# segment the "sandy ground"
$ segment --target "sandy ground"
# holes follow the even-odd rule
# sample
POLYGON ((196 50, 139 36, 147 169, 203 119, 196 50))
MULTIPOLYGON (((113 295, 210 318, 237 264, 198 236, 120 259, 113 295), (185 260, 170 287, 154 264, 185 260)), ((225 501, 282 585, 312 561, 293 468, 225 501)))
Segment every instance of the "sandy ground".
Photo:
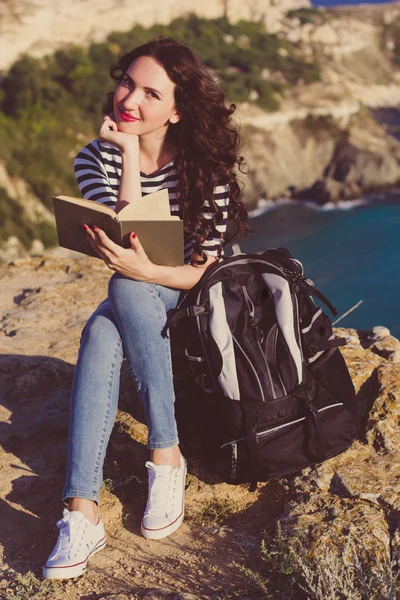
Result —
POLYGON ((147 477, 144 463, 147 457, 145 445, 146 427, 133 417, 137 409, 129 376, 125 371, 119 412, 107 455, 101 503, 101 512, 107 533, 107 547, 90 561, 87 573, 79 579, 49 585, 41 582, 41 568, 54 544, 57 533, 55 524, 62 514, 61 495, 65 473, 70 387, 82 326, 98 302, 105 297, 109 271, 96 259, 73 260, 69 259, 20 259, 14 266, 0 267, 0 378, 0 436, 2 447, 0 454, 0 554, 2 561, 0 576, 0 598, 6 600, 41 598, 77 600, 156 598, 246 598, 250 595, 249 582, 235 563, 254 567, 258 562, 261 537, 283 510, 284 492, 280 483, 261 484, 256 493, 250 493, 246 486, 233 487, 220 482, 195 459, 189 457, 187 485, 187 515, 181 528, 169 538, 158 542, 145 540, 140 533, 140 522, 146 499, 147 477))

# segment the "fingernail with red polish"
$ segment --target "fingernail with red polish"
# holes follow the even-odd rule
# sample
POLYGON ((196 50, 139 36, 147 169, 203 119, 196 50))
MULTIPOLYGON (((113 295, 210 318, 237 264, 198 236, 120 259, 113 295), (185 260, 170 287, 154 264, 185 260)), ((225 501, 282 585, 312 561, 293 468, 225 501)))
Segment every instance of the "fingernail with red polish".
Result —
POLYGON ((88 227, 86 224, 83 224, 82 227, 85 232, 87 232, 89 228, 88 227))
POLYGON ((132 232, 131 235, 132 238, 136 238, 136 233, 132 232))

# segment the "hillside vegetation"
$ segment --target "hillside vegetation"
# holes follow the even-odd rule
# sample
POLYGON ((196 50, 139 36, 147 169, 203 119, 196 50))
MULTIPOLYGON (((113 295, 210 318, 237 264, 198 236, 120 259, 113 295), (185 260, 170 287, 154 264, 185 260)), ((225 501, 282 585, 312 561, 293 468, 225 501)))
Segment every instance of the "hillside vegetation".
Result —
MULTIPOLYGON (((158 35, 170 35, 187 43, 218 76, 230 102, 252 102, 269 111, 279 108, 279 97, 298 82, 307 83, 319 80, 320 72, 318 64, 305 58, 295 46, 275 35, 268 34, 263 23, 244 21, 232 24, 225 18, 209 20, 192 15, 172 21, 169 26, 157 25, 147 28, 138 25, 124 33, 112 33, 104 43, 95 43, 86 48, 75 46, 60 49, 51 55, 38 60, 24 55, 14 64, 1 82, 0 94, 0 160, 5 161, 10 176, 19 176, 28 183, 37 197, 50 209, 52 195, 62 193, 78 194, 72 167, 73 157, 83 144, 96 135, 106 94, 113 86, 108 71, 120 55, 158 35)), ((26 244, 38 235, 47 245, 55 242, 54 231, 38 232, 34 224, 29 224, 21 233, 21 211, 3 190, 0 194, 0 241, 15 233, 26 244)))

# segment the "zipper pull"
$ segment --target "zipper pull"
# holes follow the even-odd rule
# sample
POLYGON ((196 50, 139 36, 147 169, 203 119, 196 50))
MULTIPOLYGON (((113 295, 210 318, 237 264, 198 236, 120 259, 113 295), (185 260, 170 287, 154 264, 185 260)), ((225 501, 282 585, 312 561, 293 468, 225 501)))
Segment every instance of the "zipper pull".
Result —
POLYGON ((254 324, 254 330, 256 335, 257 341, 261 344, 263 343, 264 339, 264 335, 263 331, 254 324))
POLYGON ((264 335, 261 329, 260 329, 256 326, 255 325, 255 330, 256 336, 260 344, 262 344, 264 340, 264 335))
POLYGON ((319 415, 318 411, 312 404, 308 403, 307 404, 308 408, 310 411, 314 419, 317 419, 319 415))
POLYGON ((256 339, 261 345, 264 340, 264 334, 262 330, 256 325, 255 318, 255 306, 248 293, 246 286, 242 286, 242 288, 246 303, 248 311, 250 324, 255 333, 256 339))
POLYGON ((175 310, 178 310, 184 302, 188 296, 189 293, 187 291, 182 297, 181 299, 176 306, 175 310))
POLYGON ((236 479, 237 471, 237 466, 238 454, 237 443, 232 441, 231 446, 232 451, 231 456, 231 462, 230 479, 232 480, 236 479))
POLYGON ((262 344, 264 340, 264 334, 262 330, 256 325, 254 317, 251 314, 249 320, 250 320, 250 324, 255 333, 256 339, 260 344, 262 344))
POLYGON ((315 406, 313 404, 313 399, 307 390, 306 403, 307 407, 315 420, 318 419, 319 415, 319 413, 315 406))

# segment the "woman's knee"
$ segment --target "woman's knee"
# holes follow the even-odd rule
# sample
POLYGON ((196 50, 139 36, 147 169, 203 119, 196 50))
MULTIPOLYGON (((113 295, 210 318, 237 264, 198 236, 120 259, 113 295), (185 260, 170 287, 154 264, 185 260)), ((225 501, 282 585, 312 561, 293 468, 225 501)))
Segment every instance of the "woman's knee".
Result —
POLYGON ((108 287, 108 296, 113 311, 119 308, 125 308, 129 306, 129 310, 135 310, 136 306, 140 312, 143 308, 150 305, 152 306, 154 302, 153 298, 157 295, 154 284, 145 282, 138 281, 124 277, 116 272, 110 279, 108 287))
POLYGON ((122 362, 123 358, 123 347, 122 340, 117 327, 112 320, 101 314, 94 314, 87 322, 82 332, 78 357, 78 361, 79 365, 84 365, 84 371, 97 372, 100 381, 103 374, 107 373, 111 370, 115 370, 116 366, 122 362))
POLYGON ((119 332, 115 323, 110 317, 103 314, 94 313, 88 320, 81 334, 81 344, 88 344, 99 345, 100 348, 108 346, 110 343, 118 341, 120 338, 119 332))

